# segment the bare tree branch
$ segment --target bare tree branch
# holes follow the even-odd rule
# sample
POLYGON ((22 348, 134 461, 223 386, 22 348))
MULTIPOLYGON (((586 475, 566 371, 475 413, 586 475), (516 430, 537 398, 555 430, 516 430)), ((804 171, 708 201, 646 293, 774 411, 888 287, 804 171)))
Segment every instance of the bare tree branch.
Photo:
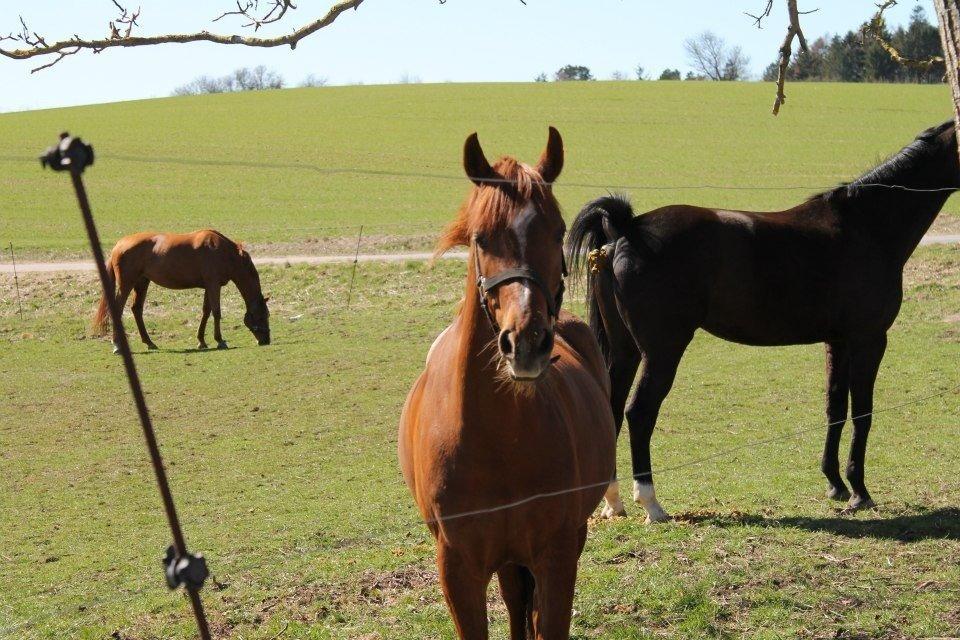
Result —
POLYGON ((250 21, 242 26, 247 27, 254 27, 255 32, 263 25, 280 21, 284 16, 288 9, 297 9, 290 0, 271 0, 270 4, 270 8, 261 18, 254 15, 260 11, 260 0, 246 0, 245 4, 241 5, 241 1, 237 0, 237 10, 225 12, 212 20, 216 22, 225 17, 233 15, 240 16, 245 18, 250 21))
POLYGON ((760 29, 762 28, 762 23, 761 25, 763 19, 769 17, 773 7, 773 0, 767 0, 766 6, 763 11, 761 11, 759 15, 754 15, 748 12, 744 12, 747 16, 753 19, 757 28, 760 29))
MULTIPOLYGON (((0 55, 17 60, 22 60, 45 56, 57 56, 56 60, 30 70, 34 72, 50 67, 66 57, 86 48, 98 52, 109 48, 204 42, 227 45, 240 45, 252 47, 267 47, 290 46, 293 50, 301 40, 330 25, 345 11, 358 8, 364 0, 343 0, 332 6, 326 15, 283 36, 272 38, 260 38, 235 35, 222 35, 203 31, 192 33, 149 36, 132 36, 131 32, 140 12, 128 13, 117 1, 113 0, 122 15, 112 23, 109 37, 101 39, 84 39, 79 36, 49 44, 35 32, 30 31, 21 17, 22 33, 4 36, 0 41, 10 40, 19 42, 27 46, 17 49, 0 49, 0 55), (122 34, 116 24, 126 25, 126 31, 122 34)), ((247 25, 257 27, 279 20, 288 10, 297 8, 288 0, 271 0, 271 9, 259 18, 252 18, 249 11, 256 11, 258 0, 254 0, 246 8, 238 3, 238 12, 225 13, 245 16, 254 21, 247 25)))
POLYGON ((786 101, 786 96, 784 92, 784 85, 786 77, 786 72, 789 65, 792 53, 792 43, 795 37, 798 39, 800 49, 804 52, 808 51, 806 39, 800 26, 799 16, 803 13, 809 13, 813 11, 799 12, 797 5, 797 0, 787 0, 787 5, 789 17, 789 23, 786 36, 779 50, 780 54, 778 66, 777 93, 772 111, 773 115, 778 115, 780 108, 786 101))
POLYGON ((933 66, 944 63, 944 58, 940 56, 931 56, 925 59, 916 59, 903 56, 884 36, 885 22, 883 15, 884 11, 897 4, 897 0, 886 0, 877 6, 878 10, 874 17, 862 28, 862 35, 864 39, 870 35, 891 57, 895 61, 909 68, 925 72, 930 70, 933 66))

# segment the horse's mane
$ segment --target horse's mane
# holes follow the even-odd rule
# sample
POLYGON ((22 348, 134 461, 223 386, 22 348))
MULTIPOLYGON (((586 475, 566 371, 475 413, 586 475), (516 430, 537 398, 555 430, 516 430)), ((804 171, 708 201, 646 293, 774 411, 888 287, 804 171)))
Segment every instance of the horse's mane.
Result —
POLYGON ((559 208, 551 192, 536 169, 509 156, 503 156, 493 166, 494 170, 504 181, 484 184, 474 188, 461 206, 454 221, 446 227, 437 244, 435 255, 439 255, 456 246, 469 245, 473 234, 482 235, 489 234, 510 224, 530 200, 534 200, 542 205, 552 206, 559 216, 559 208))
POLYGON ((940 134, 945 128, 954 126, 953 120, 949 120, 938 126, 929 128, 920 133, 913 141, 884 161, 851 182, 844 182, 836 187, 812 196, 809 200, 822 199, 831 200, 839 196, 853 197, 861 193, 864 185, 884 184, 893 185, 902 183, 904 175, 909 175, 920 167, 939 147, 937 143, 940 134))

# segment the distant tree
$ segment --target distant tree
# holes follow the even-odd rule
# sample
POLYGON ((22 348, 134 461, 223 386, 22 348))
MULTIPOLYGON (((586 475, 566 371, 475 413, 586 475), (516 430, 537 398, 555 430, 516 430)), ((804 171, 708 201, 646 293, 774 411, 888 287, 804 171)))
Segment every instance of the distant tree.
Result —
POLYGON ((540 74, 536 76, 535 81, 536 82, 540 83, 544 83, 549 81, 547 76, 546 73, 540 73, 540 74))
POLYGON ((683 43, 691 65, 697 73, 707 79, 719 81, 724 80, 728 81, 746 79, 749 59, 739 46, 729 47, 723 39, 710 31, 705 31, 696 37, 688 39, 683 43))
POLYGON ((594 79, 589 68, 584 66, 572 65, 566 65, 555 72, 555 81, 588 81, 594 79))
POLYGON ((637 80, 646 80, 647 78, 646 72, 645 68, 641 65, 637 65, 634 70, 634 73, 637 80))
POLYGON ((836 81, 853 82, 862 82, 864 78, 864 51, 858 35, 851 31, 842 37, 834 36, 831 41, 829 48, 824 57, 823 79, 836 81))
POLYGON ((422 81, 419 76, 404 72, 401 76, 398 81, 399 84, 420 84, 422 81))
POLYGON ((301 87, 322 87, 328 85, 328 78, 324 76, 318 76, 311 73, 298 85, 301 87))
POLYGON ((254 68, 239 68, 231 74, 218 78, 207 76, 202 76, 187 84, 180 86, 173 91, 173 95, 193 95, 276 89, 281 89, 285 85, 283 77, 261 65, 254 68))
POLYGON ((677 69, 671 69, 667 68, 659 75, 659 80, 681 80, 681 72, 677 69))
POLYGON ((701 74, 696 74, 689 70, 684 78, 685 81, 704 81, 709 79, 701 74))
MULTIPOLYGON (((923 7, 918 4, 913 10, 907 29, 900 28, 893 36, 893 44, 902 55, 915 60, 922 60, 943 55, 942 46, 938 28, 929 22, 923 7)), ((901 79, 908 81, 922 83, 941 83, 945 72, 945 67, 942 62, 933 66, 925 72, 919 69, 911 67, 901 67, 901 79)))

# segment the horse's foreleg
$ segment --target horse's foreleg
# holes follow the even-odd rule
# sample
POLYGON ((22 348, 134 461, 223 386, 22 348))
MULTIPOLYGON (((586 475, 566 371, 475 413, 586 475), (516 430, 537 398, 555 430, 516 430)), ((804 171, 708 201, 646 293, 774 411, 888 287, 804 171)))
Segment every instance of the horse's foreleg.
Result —
POLYGON ((638 387, 626 413, 630 432, 630 441, 634 478, 634 500, 642 505, 648 514, 647 522, 660 522, 669 520, 669 516, 663 509, 656 498, 653 481, 650 451, 650 443, 661 405, 672 386, 680 360, 690 339, 665 348, 662 344, 655 350, 649 350, 645 355, 643 369, 638 387))
POLYGON ((532 615, 533 597, 535 585, 533 576, 527 568, 519 565, 510 563, 503 566, 497 572, 501 594, 508 610, 510 627, 510 640, 528 640, 532 631, 532 615))
POLYGON ((438 543, 437 561, 440 584, 460 640, 488 640, 486 597, 486 591, 490 576, 485 578, 466 564, 463 558, 442 544, 438 543))
POLYGON ((227 344, 221 335, 221 314, 220 299, 221 289, 219 285, 215 285, 206 288, 206 295, 209 300, 210 310, 214 320, 214 338, 217 343, 217 349, 227 349, 227 344))
POLYGON ((850 353, 847 345, 839 343, 827 343, 826 350, 827 388, 826 393, 827 434, 820 468, 828 480, 827 498, 845 501, 850 498, 850 493, 840 475, 839 460, 839 447, 842 430, 847 419, 850 384, 850 353))
POLYGON ((134 301, 131 308, 142 342, 150 349, 156 349, 158 348, 151 340, 146 330, 143 318, 143 313, 147 290, 151 281, 145 279, 134 286, 134 301))
POLYGON ((207 349, 207 345, 205 341, 205 335, 206 325, 211 312, 210 309, 209 295, 205 289, 203 304, 202 315, 197 334, 198 343, 197 348, 200 349, 207 349))
POLYGON ((572 536, 556 537, 555 542, 556 546, 550 550, 548 558, 537 564, 533 571, 536 582, 533 619, 536 640, 567 640, 569 636, 572 613, 578 562, 586 536, 586 525, 572 536))
POLYGON ((852 347, 850 381, 851 400, 854 429, 846 475, 853 491, 847 508, 853 510, 872 507, 874 504, 864 483, 864 470, 867 441, 872 422, 873 394, 876 378, 886 347, 887 339, 885 334, 878 338, 852 347))

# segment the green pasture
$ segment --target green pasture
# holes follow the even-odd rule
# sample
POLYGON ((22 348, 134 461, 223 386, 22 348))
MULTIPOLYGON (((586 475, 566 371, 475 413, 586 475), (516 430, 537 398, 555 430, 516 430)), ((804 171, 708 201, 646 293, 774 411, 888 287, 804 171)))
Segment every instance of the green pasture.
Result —
MULTIPOLYGON (((960 635, 960 394, 960 248, 922 248, 908 267, 905 301, 878 382, 867 478, 879 508, 849 517, 823 498, 825 484, 817 468, 823 432, 823 356, 821 346, 756 349, 698 335, 683 364, 653 442, 660 498, 677 519, 663 526, 644 526, 640 509, 629 504, 630 518, 594 523, 581 564, 573 625, 575 639, 746 638, 889 639, 952 637, 960 635), (740 445, 744 448, 686 468, 666 470, 740 445), (802 430, 807 433, 764 445, 749 444, 802 430)), ((401 481, 395 458, 395 433, 400 407, 434 337, 451 319, 463 290, 464 263, 446 260, 431 268, 421 264, 360 264, 351 309, 344 308, 349 266, 263 268, 264 285, 272 292, 274 345, 257 348, 242 326, 239 294, 225 294, 226 351, 192 352, 201 294, 151 289, 146 314, 159 353, 134 345, 189 544, 208 556, 214 575, 203 594, 218 639, 450 639, 454 634, 433 572, 433 545, 401 481)), ((25 319, 17 316, 12 278, 0 275, 0 639, 187 639, 195 633, 185 598, 163 586, 159 560, 170 539, 119 361, 105 341, 88 337, 87 324, 97 294, 93 276, 29 274, 21 277, 25 319)), ((56 196, 48 213, 73 230, 77 221, 66 197, 56 196)), ((135 198, 107 180, 111 164, 105 161, 94 192, 135 198)), ((493 637, 505 638, 505 610, 492 598, 493 637)), ((45 178, 25 172, 24 193, 33 193, 45 178)), ((105 227, 119 205, 100 195, 105 227)), ((162 202, 200 197, 179 188, 162 202)), ((528 131, 519 147, 529 155, 537 142, 528 131)), ((919 105, 905 119, 931 120, 919 105)), ((451 124, 442 136, 454 143, 461 133, 451 124)), ((620 447, 620 469, 627 470, 627 446, 620 447)), ((708 170, 723 175, 723 162, 710 161, 708 170)), ((442 199, 423 187, 419 200, 442 199)), ((500 132, 491 112, 482 124, 500 132)), ((585 171, 572 154, 572 175, 585 171)), ((797 158, 770 152, 786 165, 797 158)), ((262 222, 246 209, 245 223, 262 222)))
POLYGON ((459 161, 464 137, 477 130, 490 158, 506 153, 534 162, 545 143, 547 124, 557 125, 566 140, 567 162, 557 193, 569 216, 608 188, 645 187, 630 190, 639 211, 674 202, 763 210, 787 207, 821 189, 858 174, 908 142, 918 132, 951 116, 949 90, 944 86, 811 84, 793 83, 788 86, 789 101, 778 118, 769 115, 774 89, 769 83, 597 82, 528 84, 465 84, 335 87, 163 99, 0 115, 0 244, 14 243, 24 258, 79 257, 84 244, 71 195, 62 178, 41 171, 35 157, 64 129, 93 142, 99 157, 87 180, 106 244, 129 232, 148 229, 183 231, 212 226, 237 239, 251 241, 259 253, 349 251, 351 243, 334 241, 364 228, 364 250, 427 248, 441 225, 451 218, 468 189, 459 161), (712 187, 758 187, 753 190, 721 190, 712 187))

